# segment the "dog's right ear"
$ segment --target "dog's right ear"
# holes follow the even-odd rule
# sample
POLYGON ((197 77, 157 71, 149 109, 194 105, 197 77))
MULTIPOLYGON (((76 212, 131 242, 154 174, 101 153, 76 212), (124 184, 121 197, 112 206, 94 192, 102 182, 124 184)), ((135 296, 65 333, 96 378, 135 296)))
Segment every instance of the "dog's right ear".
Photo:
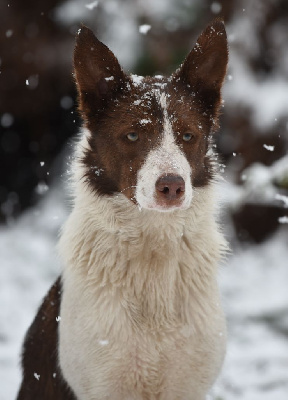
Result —
POLYGON ((125 75, 122 70, 117 59, 107 46, 106 46, 95 37, 93 33, 89 28, 83 26, 79 29, 74 52, 74 70, 79 98, 79 108, 86 116, 91 112, 99 111, 103 109, 108 101, 115 93, 121 89, 125 80, 125 75))

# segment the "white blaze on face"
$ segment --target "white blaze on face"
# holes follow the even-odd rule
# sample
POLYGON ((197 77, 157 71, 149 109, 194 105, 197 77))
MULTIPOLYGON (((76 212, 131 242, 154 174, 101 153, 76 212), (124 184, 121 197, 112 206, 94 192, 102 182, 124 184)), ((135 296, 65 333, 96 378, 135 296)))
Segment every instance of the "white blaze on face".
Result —
POLYGON ((149 152, 145 161, 138 173, 137 177, 136 194, 135 193, 136 200, 140 207, 148 209, 155 209, 161 211, 170 211, 174 209, 186 209, 191 205, 193 191, 191 181, 191 168, 184 154, 176 143, 174 138, 172 125, 169 119, 167 108, 167 98, 165 93, 160 94, 159 91, 156 95, 163 110, 164 119, 163 130, 163 134, 160 145, 149 152), (182 177, 185 183, 185 192, 177 206, 165 207, 157 202, 156 194, 156 183, 159 178, 168 174, 172 174, 182 177))

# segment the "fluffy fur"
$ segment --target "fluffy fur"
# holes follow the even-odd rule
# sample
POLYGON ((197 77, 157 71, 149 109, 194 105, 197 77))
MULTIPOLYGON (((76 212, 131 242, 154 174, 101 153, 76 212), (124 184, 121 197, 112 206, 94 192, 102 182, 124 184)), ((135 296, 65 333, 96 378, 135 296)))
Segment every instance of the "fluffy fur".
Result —
POLYGON ((186 211, 175 211, 169 214, 131 208, 124 196, 120 195, 107 201, 91 192, 84 185, 79 191, 74 210, 63 231, 60 248, 66 267, 63 276, 64 289, 61 310, 60 333, 60 364, 64 375, 79 399, 167 399, 203 399, 219 371, 223 360, 225 345, 225 324, 220 304, 217 283, 217 264, 226 243, 218 232, 213 215, 213 186, 196 190, 192 207, 186 211))
MULTIPOLYGON (((220 93, 226 70, 228 52, 224 24, 217 20, 199 36, 197 43, 179 70, 169 78, 143 78, 125 75, 112 52, 94 37, 88 28, 82 27, 75 49, 75 74, 79 97, 79 108, 84 120, 84 127, 76 151, 73 172, 75 200, 72 213, 63 228, 59 245, 59 251, 64 267, 61 279, 45 300, 26 338, 23 357, 24 379, 18 400, 28 400, 25 378, 32 398, 53 399, 106 400, 203 400, 218 375, 224 358, 226 337, 225 322, 220 303, 217 281, 217 265, 226 248, 226 243, 215 221, 215 202, 214 186, 217 181, 217 168, 212 149, 212 135, 217 126, 221 98, 220 93), (57 367, 57 383, 43 380, 43 389, 36 389, 27 372, 31 365, 26 364, 35 342, 37 347, 45 346, 45 334, 40 342, 36 340, 44 310, 48 309, 51 299, 56 302, 62 318, 56 328, 52 322, 47 329, 47 335, 53 330, 53 340, 47 353, 56 349, 58 357, 46 363, 46 352, 43 356, 43 374, 55 377, 53 371, 57 367)), ((48 321, 56 316, 52 309, 48 321)))

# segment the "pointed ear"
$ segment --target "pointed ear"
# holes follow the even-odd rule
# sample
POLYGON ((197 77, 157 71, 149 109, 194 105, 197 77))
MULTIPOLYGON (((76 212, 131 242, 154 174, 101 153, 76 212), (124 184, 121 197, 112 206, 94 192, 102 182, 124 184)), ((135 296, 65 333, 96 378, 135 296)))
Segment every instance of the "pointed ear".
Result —
POLYGON ((176 81, 181 81, 191 86, 191 90, 196 93, 202 95, 204 102, 205 100, 205 96, 219 98, 220 101, 220 92, 226 73, 228 58, 228 49, 227 38, 224 24, 222 20, 216 19, 202 33, 199 37, 196 44, 175 76, 176 81))
POLYGON ((74 53, 74 70, 78 93, 80 102, 79 107, 84 114, 88 114, 91 109, 92 105, 100 110, 104 108, 108 99, 112 97, 117 91, 121 89, 125 80, 125 76, 114 54, 101 42, 97 39, 89 28, 82 26, 78 33, 74 53))

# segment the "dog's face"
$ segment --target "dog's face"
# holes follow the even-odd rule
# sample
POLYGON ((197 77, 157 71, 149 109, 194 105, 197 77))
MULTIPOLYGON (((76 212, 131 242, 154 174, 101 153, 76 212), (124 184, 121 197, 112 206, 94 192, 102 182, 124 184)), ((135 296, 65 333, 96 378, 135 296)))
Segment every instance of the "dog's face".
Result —
POLYGON ((122 193, 131 201, 143 208, 164 211, 189 208, 195 188, 207 185, 213 176, 213 164, 211 160, 211 135, 217 126, 220 103, 220 91, 225 76, 228 56, 225 28, 221 21, 216 21, 202 33, 194 47, 179 70, 169 78, 160 77, 146 78, 125 75, 113 53, 93 35, 89 29, 84 27, 79 31, 74 56, 75 74, 79 97, 79 107, 90 135, 89 140, 90 149, 86 151, 82 161, 85 166, 85 176, 91 188, 101 195, 115 195, 122 193))

